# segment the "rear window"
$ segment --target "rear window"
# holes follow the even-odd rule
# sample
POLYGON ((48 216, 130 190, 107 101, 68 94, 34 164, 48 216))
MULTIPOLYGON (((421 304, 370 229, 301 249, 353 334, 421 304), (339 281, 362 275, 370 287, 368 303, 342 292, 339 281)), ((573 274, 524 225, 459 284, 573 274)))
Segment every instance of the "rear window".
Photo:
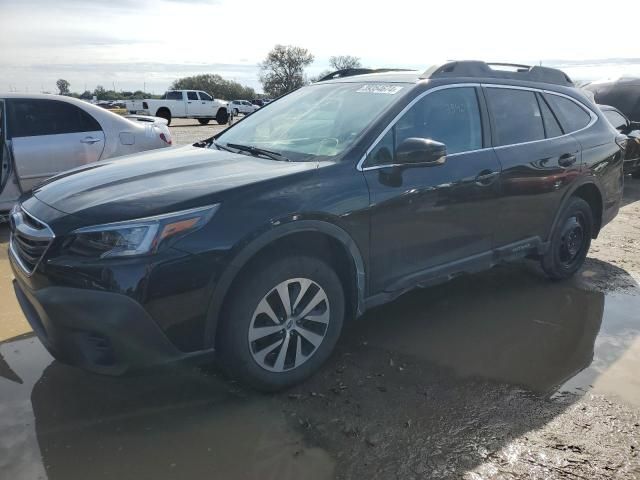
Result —
POLYGON ((604 110, 603 112, 605 116, 612 125, 617 129, 624 129, 627 125, 627 121, 622 115, 615 111, 611 110, 604 110))
POLYGON ((13 138, 74 133, 100 131, 101 127, 95 119, 79 107, 63 101, 43 99, 19 99, 9 101, 9 135, 13 138))
POLYGON ((181 100, 183 99, 182 92, 172 91, 165 93, 164 99, 169 100, 181 100))
POLYGON ((574 132, 583 128, 589 124, 591 117, 589 113, 575 102, 567 98, 558 95, 550 94, 546 94, 545 97, 558 117, 563 128, 566 133, 574 132))
POLYGON ((495 125, 495 145, 508 145, 545 139, 545 136, 542 117, 534 91, 499 88, 487 88, 487 97, 495 125))

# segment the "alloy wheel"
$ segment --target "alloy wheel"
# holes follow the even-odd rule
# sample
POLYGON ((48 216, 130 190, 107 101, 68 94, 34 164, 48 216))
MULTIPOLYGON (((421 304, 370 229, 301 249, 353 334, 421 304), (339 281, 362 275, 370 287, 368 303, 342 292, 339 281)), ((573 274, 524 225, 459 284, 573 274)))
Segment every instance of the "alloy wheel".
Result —
POLYGON ((284 372, 297 368, 311 358, 320 346, 326 336, 330 318, 330 304, 326 293, 322 287, 312 280, 304 278, 293 278, 280 283, 265 295, 258 304, 253 314, 248 333, 249 349, 254 360, 260 367, 272 372, 284 372))

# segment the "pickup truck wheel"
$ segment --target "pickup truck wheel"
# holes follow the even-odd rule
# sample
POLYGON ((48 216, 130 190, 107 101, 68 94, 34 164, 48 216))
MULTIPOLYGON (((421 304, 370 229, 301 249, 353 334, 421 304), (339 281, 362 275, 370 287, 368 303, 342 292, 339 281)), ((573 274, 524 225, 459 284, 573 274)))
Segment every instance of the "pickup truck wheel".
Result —
POLYGON ((562 280, 568 278, 577 272, 582 266, 585 260, 590 246, 593 229, 593 214, 591 208, 587 202, 581 198, 573 197, 569 202, 562 213, 551 237, 549 249, 541 261, 543 269, 552 280, 562 280))
POLYGON ((208 119, 198 119, 198 121, 201 125, 205 125, 209 124, 210 120, 210 119, 206 118, 208 119))
POLYGON ((165 108, 161 108, 156 112, 156 116, 161 118, 166 119, 168 127, 171 123, 171 114, 169 110, 165 108))
POLYGON ((341 282, 334 270, 318 258, 301 255, 295 255, 261 263, 244 274, 231 293, 230 302, 225 310, 224 321, 219 327, 216 337, 217 360, 225 373, 247 385, 261 391, 277 391, 291 386, 304 380, 317 370, 329 357, 341 333, 345 312, 345 300, 341 282))
POLYGON ((220 109, 217 113, 216 118, 216 122, 221 125, 228 123, 229 114, 225 111, 227 110, 220 109))

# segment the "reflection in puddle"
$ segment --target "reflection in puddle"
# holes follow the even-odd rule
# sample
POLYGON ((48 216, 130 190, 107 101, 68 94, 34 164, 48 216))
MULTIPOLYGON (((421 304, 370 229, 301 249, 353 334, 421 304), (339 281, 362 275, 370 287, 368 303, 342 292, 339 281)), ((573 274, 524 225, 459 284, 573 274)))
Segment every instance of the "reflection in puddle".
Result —
POLYGON ((630 402, 640 403, 640 381, 635 374, 640 350, 640 297, 637 290, 627 294, 606 294, 580 289, 570 283, 553 283, 521 269, 517 272, 494 271, 487 274, 462 278, 449 285, 411 293, 393 304, 382 307, 365 316, 351 331, 354 335, 365 339, 371 345, 408 355, 450 368, 460 377, 480 377, 521 386, 538 393, 551 393, 557 390, 583 393, 594 385, 607 385, 607 392, 619 395, 630 402), (616 364, 617 374, 608 371, 623 356, 631 357, 624 365, 616 364))
MULTIPOLYGON (((161 372, 138 377, 112 378, 90 374, 53 362, 35 338, 23 338, 0 344, 0 472, 10 479, 163 478, 321 479, 334 477, 335 459, 324 450, 305 444, 296 417, 292 416, 287 395, 273 396, 253 394, 197 370, 161 372)), ((455 382, 464 383, 467 377, 481 377, 547 394, 557 390, 579 392, 592 388, 617 395, 631 402, 640 402, 640 381, 635 373, 640 358, 639 297, 631 294, 606 295, 576 287, 574 283, 551 283, 527 270, 498 269, 486 274, 461 278, 449 284, 412 293, 387 306, 376 309, 348 327, 339 349, 353 352, 352 361, 367 368, 366 355, 385 355, 377 349, 412 358, 414 363, 444 367, 455 382), (356 349, 366 340, 367 349, 356 349)), ((317 415, 330 423, 336 411, 317 411, 317 415)), ((434 381, 427 375, 414 380, 426 386, 434 381)), ((438 403, 429 404, 437 413, 438 403)))
POLYGON ((96 376, 53 362, 38 341, 32 338, 0 345, 0 352, 15 374, 23 381, 22 385, 0 378, 3 411, 0 417, 0 471, 12 479, 154 478, 213 478, 280 479, 324 479, 333 477, 333 460, 322 449, 306 447, 274 400, 268 397, 234 391, 229 384, 196 371, 176 372, 141 377, 115 378, 96 376), (33 375, 33 366, 46 367, 40 375, 33 375), (14 392, 8 403, 4 394, 6 390, 14 392), (22 433, 17 438, 11 434, 14 430, 22 433))

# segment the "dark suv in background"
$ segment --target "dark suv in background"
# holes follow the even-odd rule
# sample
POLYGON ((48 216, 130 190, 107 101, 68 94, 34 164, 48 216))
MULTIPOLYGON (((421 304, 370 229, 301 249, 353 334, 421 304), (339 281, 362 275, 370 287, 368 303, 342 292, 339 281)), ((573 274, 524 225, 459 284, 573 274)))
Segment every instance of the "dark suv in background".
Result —
POLYGON ((421 73, 388 71, 351 76, 337 75, 282 97, 209 140, 191 147, 148 153, 115 162, 105 162, 63 174, 36 189, 12 211, 10 249, 17 297, 39 338, 57 359, 94 371, 115 374, 131 369, 186 359, 204 361, 214 356, 227 373, 256 388, 273 390, 290 386, 316 371, 332 352, 344 322, 417 286, 426 286, 514 259, 538 258, 549 277, 558 280, 571 276, 582 266, 592 239, 617 214, 623 193, 623 140, 599 110, 577 89, 563 72, 547 68, 489 64, 471 61, 449 63, 421 73))

